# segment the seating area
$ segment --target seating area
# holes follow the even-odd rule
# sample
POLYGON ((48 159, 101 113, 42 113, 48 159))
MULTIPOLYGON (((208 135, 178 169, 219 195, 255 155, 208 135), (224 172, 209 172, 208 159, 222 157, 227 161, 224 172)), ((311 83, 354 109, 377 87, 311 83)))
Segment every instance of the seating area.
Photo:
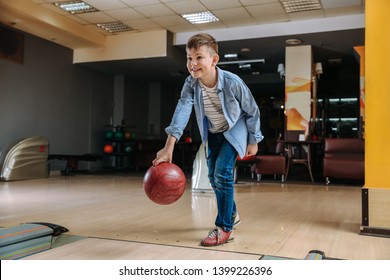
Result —
MULTIPOLYGON (((5 181, 29 179, 44 178, 48 176, 48 160, 57 159, 67 160, 69 169, 77 165, 77 160, 97 160, 98 158, 85 155, 79 156, 48 155, 49 146, 47 138, 41 137, 30 137, 25 139, 18 140, 3 148, 0 154, 0 164, 1 170, 0 179, 5 181)), ((331 179, 364 180, 364 139, 350 138, 325 138, 318 147, 321 147, 321 151, 308 157, 314 157, 315 161, 307 161, 307 165, 316 162, 317 176, 325 178, 325 183, 329 186, 331 179)), ((258 155, 237 160, 234 175, 235 183, 239 179, 238 169, 240 168, 250 171, 252 179, 261 180, 263 175, 273 175, 275 181, 278 177, 284 183, 287 179, 289 160, 289 155, 285 146, 288 141, 277 141, 274 153, 264 153, 260 143, 258 155)), ((137 140, 135 151, 135 166, 137 171, 144 170, 150 167, 157 153, 165 144, 164 140, 148 140, 137 140)), ((193 143, 179 142, 176 146, 172 161, 184 170, 190 172, 196 155, 199 150, 199 143, 193 143)))
POLYGON ((285 181, 286 167, 286 160, 285 156, 281 155, 259 155, 255 157, 258 159, 258 162, 254 164, 253 169, 253 171, 256 176, 257 181, 261 181, 262 175, 274 175, 274 178, 279 175, 281 177, 281 181, 283 182, 285 181))
POLYGON ((278 176, 280 176, 283 183, 285 180, 286 170, 286 160, 284 146, 282 143, 277 143, 276 146, 275 154, 262 154, 260 153, 256 156, 257 162, 253 165, 252 170, 256 177, 257 181, 261 181, 262 175, 274 175, 274 180, 278 176))
POLYGON ((323 175, 326 179, 326 184, 330 184, 330 178, 353 179, 364 179, 364 139, 346 138, 326 138, 324 142, 323 175))
POLYGON ((286 160, 284 146, 281 142, 276 144, 275 153, 271 154, 267 154, 263 153, 263 150, 259 142, 259 151, 256 156, 248 157, 242 159, 238 158, 236 162, 236 166, 234 174, 234 179, 236 183, 238 179, 238 167, 249 168, 252 175, 252 179, 256 177, 257 182, 262 179, 262 175, 274 175, 274 180, 278 176, 280 176, 282 182, 284 182, 286 173, 286 160))
MULTIPOLYGON (((316 146, 322 150, 310 156, 316 158, 315 161, 307 161, 307 165, 316 162, 317 176, 323 177, 327 185, 331 183, 331 178, 335 179, 356 180, 364 180, 364 139, 350 138, 325 138, 321 145, 316 146)), ((240 167, 249 168, 253 179, 256 178, 257 181, 261 181, 263 175, 274 175, 274 180, 280 176, 282 183, 287 180, 288 160, 288 156, 283 143, 286 141, 278 141, 276 145, 276 150, 274 154, 263 154, 259 147, 259 152, 256 156, 237 160, 236 167, 240 167)), ((238 173, 236 169, 235 180, 238 181, 238 173)))

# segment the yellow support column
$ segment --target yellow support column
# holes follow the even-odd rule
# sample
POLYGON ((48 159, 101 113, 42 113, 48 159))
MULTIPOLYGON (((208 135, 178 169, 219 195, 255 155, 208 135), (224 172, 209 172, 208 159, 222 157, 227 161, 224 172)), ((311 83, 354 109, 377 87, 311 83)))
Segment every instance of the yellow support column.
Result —
POLYGON ((386 0, 378 0, 374 1, 366 1, 366 42, 365 46, 366 70, 366 84, 365 131, 365 185, 362 191, 362 222, 361 233, 379 235, 390 236, 390 120, 390 28, 390 19, 389 15, 390 7, 390 1, 386 0))

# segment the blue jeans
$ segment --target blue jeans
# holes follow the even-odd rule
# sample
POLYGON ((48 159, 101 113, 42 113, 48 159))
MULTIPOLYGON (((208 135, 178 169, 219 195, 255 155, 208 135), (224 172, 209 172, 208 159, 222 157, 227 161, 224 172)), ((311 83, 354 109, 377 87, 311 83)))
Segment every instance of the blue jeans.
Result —
POLYGON ((208 176, 211 185, 216 195, 218 214, 215 223, 216 226, 220 227, 225 231, 230 231, 233 227, 233 215, 235 215, 237 211, 234 199, 234 189, 233 170, 238 153, 233 147, 225 138, 222 133, 215 133, 217 134, 208 133, 208 155, 207 159, 208 169, 208 176))

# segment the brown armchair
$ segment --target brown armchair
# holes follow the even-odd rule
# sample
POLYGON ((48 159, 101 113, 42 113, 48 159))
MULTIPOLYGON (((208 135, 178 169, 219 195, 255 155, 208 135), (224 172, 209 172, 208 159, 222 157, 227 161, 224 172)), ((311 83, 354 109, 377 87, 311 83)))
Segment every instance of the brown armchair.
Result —
POLYGON ((256 163, 252 167, 252 172, 256 175, 257 181, 260 181, 262 175, 272 175, 276 178, 277 174, 281 176, 281 181, 283 182, 285 181, 286 167, 286 160, 285 153, 284 144, 278 142, 276 146, 276 150, 275 154, 265 155, 260 154, 256 156, 256 163))
POLYGON ((326 138, 325 141, 323 165, 323 175, 326 179, 326 184, 330 184, 330 178, 353 179, 364 179, 364 139, 346 138, 326 138))

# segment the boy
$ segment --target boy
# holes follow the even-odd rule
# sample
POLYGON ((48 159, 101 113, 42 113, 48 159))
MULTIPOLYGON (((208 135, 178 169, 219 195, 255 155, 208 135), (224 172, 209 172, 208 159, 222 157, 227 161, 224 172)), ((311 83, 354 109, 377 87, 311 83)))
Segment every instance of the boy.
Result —
POLYGON ((186 46, 187 58, 187 68, 191 75, 186 79, 170 125, 165 130, 168 135, 164 148, 159 151, 152 165, 157 165, 162 162, 171 162, 175 143, 180 139, 191 115, 192 107, 194 107, 202 141, 205 148, 208 170, 208 177, 216 196, 218 212, 215 223, 216 227, 200 243, 204 246, 217 246, 233 240, 232 233, 234 224, 238 224, 239 219, 234 198, 233 168, 238 155, 242 157, 256 155, 258 148, 258 144, 263 138, 260 129, 260 111, 250 91, 241 79, 234 74, 220 69, 216 66, 219 60, 217 41, 208 34, 196 34, 189 39, 186 46))

